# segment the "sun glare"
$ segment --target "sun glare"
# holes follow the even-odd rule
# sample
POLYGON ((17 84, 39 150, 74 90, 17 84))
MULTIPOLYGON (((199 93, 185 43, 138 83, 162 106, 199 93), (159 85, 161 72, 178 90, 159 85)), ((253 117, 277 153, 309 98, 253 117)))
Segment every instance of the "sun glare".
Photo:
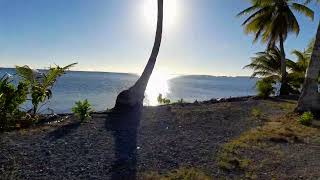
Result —
MULTIPOLYGON (((164 0, 164 28, 169 29, 167 28, 172 28, 177 23, 178 19, 179 10, 178 5, 178 0, 164 0)), ((157 0, 143 0, 142 12, 143 14, 143 21, 145 21, 145 24, 151 28, 154 28, 156 24, 157 20, 157 0)))
POLYGON ((170 92, 168 81, 174 77, 170 75, 165 73, 159 72, 154 72, 151 76, 145 93, 146 95, 146 100, 145 104, 150 106, 154 106, 158 105, 158 103, 157 98, 160 93, 161 95, 162 93, 163 97, 167 97, 167 96, 170 92))

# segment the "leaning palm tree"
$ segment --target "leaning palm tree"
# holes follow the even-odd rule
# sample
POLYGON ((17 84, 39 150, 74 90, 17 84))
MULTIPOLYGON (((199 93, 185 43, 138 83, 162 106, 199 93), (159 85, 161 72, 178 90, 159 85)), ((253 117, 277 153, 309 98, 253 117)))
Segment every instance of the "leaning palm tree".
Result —
POLYGON ((158 10, 157 23, 157 27, 154 44, 149 60, 142 74, 135 84, 127 90, 122 91, 118 96, 116 102, 115 108, 120 109, 126 107, 132 108, 135 107, 142 105, 144 97, 144 93, 153 70, 156 62, 160 47, 162 38, 163 20, 163 0, 158 0, 158 10))
MULTIPOLYGON (((319 112, 320 110, 320 97, 318 87, 318 79, 320 68, 320 23, 319 23, 312 53, 310 61, 306 75, 301 95, 299 99, 298 104, 296 108, 296 111, 301 112, 308 111, 319 112)), ((309 3, 313 0, 307 0, 306 3, 309 3)), ((320 0, 315 0, 319 3, 320 3, 320 0)))
POLYGON ((320 97, 318 87, 318 79, 320 68, 320 23, 319 26, 316 38, 315 44, 306 75, 305 80, 303 85, 303 89, 300 97, 298 103, 297 109, 295 110, 300 112, 307 111, 319 112, 320 110, 320 97))
POLYGON ((280 47, 281 57, 281 82, 280 95, 288 94, 287 76, 286 67, 286 56, 284 47, 284 43, 289 33, 294 33, 298 36, 300 29, 299 24, 293 12, 294 11, 302 13, 313 20, 314 12, 306 6, 302 4, 296 3, 292 0, 251 0, 252 6, 244 10, 237 15, 240 16, 249 15, 249 17, 244 21, 242 25, 245 26, 245 33, 250 34, 250 33, 254 34, 254 43, 260 38, 263 43, 267 43, 269 48, 274 47, 278 42, 280 47))

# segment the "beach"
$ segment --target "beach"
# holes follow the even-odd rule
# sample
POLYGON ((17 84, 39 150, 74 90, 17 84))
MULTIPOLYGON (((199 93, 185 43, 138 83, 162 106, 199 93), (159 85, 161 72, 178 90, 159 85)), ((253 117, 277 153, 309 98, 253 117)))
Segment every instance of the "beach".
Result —
MULTIPOLYGON (((224 100, 220 102, 210 101, 201 103, 179 104, 151 107, 144 107, 141 114, 114 115, 110 112, 94 114, 89 122, 81 123, 73 116, 62 117, 62 122, 54 122, 33 127, 29 129, 4 133, 0 138, 0 161, 2 165, 0 169, 1 179, 111 179, 116 177, 120 179, 124 176, 128 178, 135 176, 141 179, 151 179, 181 168, 192 168, 213 178, 220 178, 224 177, 234 179, 243 178, 250 174, 254 177, 268 179, 273 177, 279 179, 301 177, 319 177, 319 156, 320 141, 314 142, 309 141, 311 136, 295 135, 294 130, 288 137, 285 131, 273 132, 280 140, 275 140, 270 137, 256 142, 251 140, 252 145, 248 146, 243 157, 251 156, 246 165, 242 164, 240 159, 229 162, 233 167, 228 168, 222 164, 226 163, 224 146, 251 131, 266 126, 274 121, 281 122, 294 107, 297 101, 293 100, 276 98, 266 100, 260 100, 253 97, 224 100), (126 123, 125 127, 118 123, 111 123, 119 118, 127 118, 131 120, 135 116, 140 123, 126 123), (295 166, 295 158, 300 158, 299 166, 295 166), (268 148, 263 147, 264 143, 268 144, 268 148), (249 151, 256 152, 254 157, 249 151), (295 136, 298 141, 293 141, 295 136), (122 162, 123 158, 128 161, 122 162)), ((286 129, 285 125, 280 127, 286 129)), ((290 132, 290 127, 286 130, 290 132)))

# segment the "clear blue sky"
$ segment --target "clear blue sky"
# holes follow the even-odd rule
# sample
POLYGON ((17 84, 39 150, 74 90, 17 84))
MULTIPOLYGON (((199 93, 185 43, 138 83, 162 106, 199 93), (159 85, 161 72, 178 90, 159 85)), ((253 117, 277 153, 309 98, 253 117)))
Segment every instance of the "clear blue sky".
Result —
MULTIPOLYGON (((54 63, 64 65, 78 61, 77 70, 90 70, 139 73, 144 68, 153 44, 154 32, 150 17, 154 17, 152 11, 146 11, 144 7, 152 1, 157 2, 155 0, 15 0, 0 0, 0 67, 10 67, 27 64, 35 68, 44 68, 54 63)), ((249 75, 250 71, 243 70, 242 67, 250 62, 250 58, 255 52, 265 49, 261 43, 252 44, 252 37, 244 35, 241 25, 243 19, 234 17, 237 13, 249 5, 246 0, 165 0, 165 9, 169 9, 166 16, 163 42, 157 64, 157 71, 175 74, 198 74, 221 75, 249 75), (176 1, 173 4, 167 1, 176 1)), ((286 41, 287 55, 293 48, 302 49, 315 34, 319 18, 319 11, 314 4, 311 8, 316 9, 316 17, 313 23, 304 18, 299 16, 299 21, 301 25, 301 32, 298 38, 293 35, 286 41)))

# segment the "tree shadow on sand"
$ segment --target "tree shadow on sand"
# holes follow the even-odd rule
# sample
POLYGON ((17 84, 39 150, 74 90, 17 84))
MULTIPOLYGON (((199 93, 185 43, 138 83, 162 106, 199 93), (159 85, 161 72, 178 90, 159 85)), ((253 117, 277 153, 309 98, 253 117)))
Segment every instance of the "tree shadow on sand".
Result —
POLYGON ((82 122, 74 122, 69 124, 68 124, 61 127, 51 132, 47 135, 47 138, 51 141, 55 141, 62 138, 75 131, 80 127, 81 123, 82 122))
POLYGON ((119 110, 115 110, 108 114, 105 125, 107 130, 112 132, 114 138, 115 144, 114 150, 115 154, 115 160, 112 164, 112 166, 109 173, 111 173, 112 179, 136 179, 137 169, 137 133, 140 122, 142 111, 142 105, 141 107, 137 107, 133 109, 119 110))

